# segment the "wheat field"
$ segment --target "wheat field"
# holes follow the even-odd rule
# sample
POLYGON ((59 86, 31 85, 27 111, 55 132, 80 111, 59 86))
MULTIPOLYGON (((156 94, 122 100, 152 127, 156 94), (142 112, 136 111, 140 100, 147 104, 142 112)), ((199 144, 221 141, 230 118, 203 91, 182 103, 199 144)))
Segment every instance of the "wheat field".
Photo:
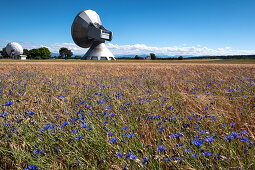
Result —
POLYGON ((5 169, 30 169, 34 168, 43 169, 209 169, 234 168, 251 169, 255 168, 255 154, 254 150, 255 132, 255 64, 204 63, 138 62, 127 61, 105 62, 88 62, 0 62, 0 103, 1 107, 0 146, 0 168, 5 169))

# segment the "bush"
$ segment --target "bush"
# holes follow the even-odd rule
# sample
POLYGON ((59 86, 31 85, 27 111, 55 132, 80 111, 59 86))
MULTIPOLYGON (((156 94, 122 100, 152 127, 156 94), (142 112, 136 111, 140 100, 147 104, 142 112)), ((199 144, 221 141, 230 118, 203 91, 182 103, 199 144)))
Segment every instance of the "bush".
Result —
POLYGON ((142 59, 144 58, 137 55, 133 58, 136 59, 142 59))
POLYGON ((178 60, 183 60, 183 58, 184 57, 180 56, 179 55, 178 60))
POLYGON ((157 58, 155 54, 154 53, 150 53, 151 59, 152 60, 156 60, 157 58))

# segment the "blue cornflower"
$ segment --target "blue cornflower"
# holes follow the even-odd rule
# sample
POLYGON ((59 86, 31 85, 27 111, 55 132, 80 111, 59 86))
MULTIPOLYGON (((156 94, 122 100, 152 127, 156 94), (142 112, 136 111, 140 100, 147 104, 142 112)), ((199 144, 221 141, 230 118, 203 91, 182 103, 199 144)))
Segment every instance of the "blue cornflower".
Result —
POLYGON ((5 106, 10 106, 15 102, 11 101, 8 101, 8 102, 3 105, 5 106))
POLYGON ((158 127, 158 132, 159 130, 161 134, 164 129, 164 126, 160 126, 162 127, 158 127))
POLYGON ((235 125, 235 122, 231 122, 230 125, 233 126, 235 125))
POLYGON ((110 143, 112 144, 116 142, 117 141, 117 137, 112 137, 114 138, 110 139, 110 143))
POLYGON ((161 145, 157 148, 158 153, 159 152, 164 152, 165 150, 165 146, 161 145))
POLYGON ((35 149, 33 153, 36 154, 40 154, 40 149, 37 149, 36 151, 35 149))
POLYGON ((134 135, 135 134, 131 132, 128 136, 128 138, 132 138, 134 135))
POLYGON ((34 115, 34 112, 28 112, 29 115, 34 115))
POLYGON ((56 120, 61 116, 58 115, 53 119, 56 120))
POLYGON ((148 160, 149 162, 149 158, 148 157, 144 157, 144 160, 142 162, 143 165, 148 165, 149 164, 148 160))
POLYGON ((2 115, 4 116, 8 116, 8 112, 6 112, 2 115))
POLYGON ((204 110, 208 110, 209 108, 209 106, 208 106, 204 108, 204 110))
POLYGON ((203 134, 207 133, 206 132, 205 130, 202 130, 198 133, 203 134))
POLYGON ((39 154, 42 156, 44 156, 44 154, 45 150, 40 151, 42 150, 39 149, 36 149, 36 151, 35 149, 33 153, 36 155, 40 155, 39 154))
POLYGON ((89 126, 87 124, 83 124, 82 123, 81 128, 87 128, 89 126))
POLYGON ((232 135, 226 136, 223 138, 229 142, 231 142, 231 141, 233 138, 233 136, 232 135))
POLYGON ((211 116, 212 120, 212 121, 216 121, 218 119, 214 116, 211 116))
POLYGON ((113 132, 109 132, 108 135, 109 137, 113 135, 113 132))
POLYGON ((23 169, 25 170, 37 170, 37 166, 35 165, 28 165, 28 166, 23 169))
POLYGON ((188 148, 189 149, 185 149, 184 152, 186 152, 191 153, 192 151, 188 148))
POLYGON ((83 138, 83 135, 80 135, 76 137, 75 140, 75 141, 79 140, 83 138))
POLYGON ((214 141, 214 138, 216 137, 210 136, 204 139, 208 142, 210 142, 214 141))
POLYGON ((127 135, 128 133, 128 131, 127 131, 122 135, 127 135))
POLYGON ((129 157, 133 154, 130 152, 128 152, 125 157, 126 159, 131 158, 129 157))
POLYGON ((193 152, 192 157, 197 158, 199 155, 195 153, 194 154, 193 152))
POLYGON ((65 122, 60 126, 63 127, 65 126, 68 125, 68 122, 67 121, 65 122))
POLYGON ((240 140, 243 142, 244 142, 248 143, 249 141, 247 137, 243 136, 239 138, 241 139, 240 140))
POLYGON ((76 134, 78 131, 79 130, 74 130, 73 129, 72 134, 76 134))
POLYGON ((221 155, 219 154, 215 154, 214 157, 219 160, 221 155))
POLYGON ((211 152, 207 151, 202 152, 202 155, 205 156, 211 156, 212 155, 211 152))
POLYGON ((122 128, 124 129, 125 130, 129 127, 126 126, 122 128))
POLYGON ((179 162, 181 162, 183 159, 183 157, 175 157, 175 160, 179 162))
POLYGON ((133 154, 130 156, 130 159, 137 159, 137 156, 133 154))
POLYGON ((249 133, 245 130, 243 131, 241 131, 240 134, 247 135, 249 135, 249 133))
POLYGON ((238 138, 239 133, 233 132, 232 131, 230 135, 234 138, 238 138))
POLYGON ((46 130, 52 130, 53 128, 54 127, 50 124, 46 124, 48 125, 44 125, 44 130, 48 131, 46 130))
POLYGON ((179 134, 173 134, 169 136, 172 138, 177 138, 183 135, 179 132, 177 133, 179 134))
POLYGON ((115 157, 123 157, 122 153, 120 151, 119 153, 112 155, 115 157))
POLYGON ((191 141, 192 143, 193 144, 197 146, 199 146, 203 145, 204 141, 204 140, 196 138, 195 138, 191 141))

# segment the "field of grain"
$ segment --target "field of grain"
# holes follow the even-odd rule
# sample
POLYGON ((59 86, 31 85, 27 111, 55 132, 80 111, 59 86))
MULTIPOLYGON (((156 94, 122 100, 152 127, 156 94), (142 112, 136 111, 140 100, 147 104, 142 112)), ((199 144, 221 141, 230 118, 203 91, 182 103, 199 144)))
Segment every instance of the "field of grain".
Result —
POLYGON ((255 132, 255 64, 176 63, 164 62, 133 62, 124 61, 120 62, 0 62, 0 103, 1 107, 0 128, 0 168, 5 169, 69 169, 189 169, 204 169, 234 168, 251 169, 255 168, 254 136, 255 132))

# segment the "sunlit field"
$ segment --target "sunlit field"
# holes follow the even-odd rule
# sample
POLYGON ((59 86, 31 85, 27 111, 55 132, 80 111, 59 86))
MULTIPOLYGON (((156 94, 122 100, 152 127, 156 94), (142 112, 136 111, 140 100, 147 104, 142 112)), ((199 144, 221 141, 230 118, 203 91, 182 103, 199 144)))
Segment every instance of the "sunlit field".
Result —
POLYGON ((106 169, 206 169, 234 168, 251 169, 255 168, 255 150, 254 146, 255 138, 255 64, 251 64, 200 62, 194 63, 141 61, 137 62, 128 61, 114 62, 0 62, 0 103, 1 107, 0 128, 0 168, 5 169, 106 169))

